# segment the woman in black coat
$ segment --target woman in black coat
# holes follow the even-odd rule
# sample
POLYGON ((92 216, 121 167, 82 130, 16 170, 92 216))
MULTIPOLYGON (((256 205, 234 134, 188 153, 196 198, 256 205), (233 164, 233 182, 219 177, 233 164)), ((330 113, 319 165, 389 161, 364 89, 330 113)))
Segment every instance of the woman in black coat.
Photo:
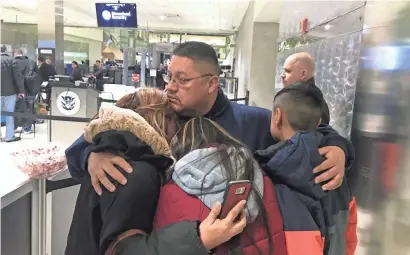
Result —
POLYGON ((209 250, 228 240, 233 236, 241 232, 247 223, 241 222, 232 223, 242 208, 238 208, 232 214, 231 220, 216 220, 220 208, 216 207, 210 215, 208 220, 200 224, 195 221, 187 221, 172 225, 151 234, 152 226, 160 190, 165 172, 173 163, 168 142, 176 131, 176 124, 165 92, 156 89, 148 88, 125 96, 117 102, 117 106, 101 109, 98 116, 85 128, 84 138, 90 143, 88 149, 90 153, 104 152, 115 153, 125 158, 132 167, 132 172, 128 174, 121 169, 123 174, 129 176, 127 185, 116 184, 116 190, 112 193, 105 189, 100 197, 94 190, 89 175, 85 176, 82 182, 67 242, 66 255, 94 255, 113 254, 122 255, 133 254, 156 255, 168 254, 189 255, 207 255, 209 250))

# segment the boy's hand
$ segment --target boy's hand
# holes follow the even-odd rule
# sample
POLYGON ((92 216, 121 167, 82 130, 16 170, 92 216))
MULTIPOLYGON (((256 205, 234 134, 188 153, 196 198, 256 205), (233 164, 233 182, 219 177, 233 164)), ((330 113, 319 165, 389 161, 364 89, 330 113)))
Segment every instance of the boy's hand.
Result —
POLYGON ((330 146, 324 147, 319 149, 319 153, 327 158, 325 161, 314 169, 313 172, 316 173, 326 171, 316 177, 315 182, 320 183, 330 180, 330 181, 322 186, 322 190, 332 190, 338 188, 342 184, 345 171, 345 155, 344 151, 340 148, 336 146, 330 146))
POLYGON ((129 173, 132 172, 132 167, 121 157, 113 154, 100 152, 102 153, 91 153, 88 160, 88 170, 90 174, 93 187, 96 192, 100 195, 102 194, 100 183, 104 185, 110 192, 115 192, 115 187, 108 178, 106 172, 115 180, 124 185, 126 184, 127 180, 123 174, 116 168, 116 166, 120 167, 129 173))

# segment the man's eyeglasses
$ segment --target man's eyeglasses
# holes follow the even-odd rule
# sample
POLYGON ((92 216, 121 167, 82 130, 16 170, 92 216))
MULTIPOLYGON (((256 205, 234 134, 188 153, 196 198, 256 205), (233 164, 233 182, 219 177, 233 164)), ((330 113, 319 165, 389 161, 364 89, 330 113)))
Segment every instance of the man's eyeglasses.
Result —
POLYGON ((209 76, 215 76, 212 74, 206 74, 196 77, 192 78, 188 78, 174 77, 171 75, 167 74, 163 74, 163 78, 166 83, 174 82, 175 83, 179 85, 183 85, 193 80, 198 79, 209 76))

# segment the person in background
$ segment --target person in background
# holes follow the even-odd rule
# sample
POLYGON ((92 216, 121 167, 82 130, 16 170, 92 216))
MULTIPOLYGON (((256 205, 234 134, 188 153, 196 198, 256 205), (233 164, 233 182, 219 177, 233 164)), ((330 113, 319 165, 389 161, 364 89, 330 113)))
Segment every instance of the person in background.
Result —
POLYGON ((280 142, 264 150, 255 152, 255 157, 266 173, 274 183, 286 235, 286 244, 289 255, 307 254, 312 255, 353 255, 357 245, 357 213, 355 199, 349 187, 345 177, 340 187, 328 192, 323 191, 321 184, 315 181, 314 169, 326 159, 320 155, 319 150, 326 142, 326 137, 317 131, 317 127, 321 121, 322 111, 321 107, 322 99, 321 94, 317 91, 300 84, 286 87, 277 93, 274 99, 271 126, 271 135, 280 142), (316 240, 325 240, 320 243, 316 240))
MULTIPOLYGON (((222 90, 218 88, 219 66, 216 52, 212 46, 205 43, 192 41, 180 44, 174 49, 172 58, 168 68, 168 73, 166 77, 168 98, 171 106, 178 116, 181 123, 188 121, 191 117, 204 116, 216 122, 226 130, 235 138, 241 141, 252 151, 265 149, 276 143, 270 133, 269 125, 271 121, 271 111, 264 109, 230 102, 224 94, 222 90)), ((93 179, 93 184, 97 193, 101 193, 101 182, 109 191, 115 191, 115 187, 108 178, 107 174, 120 183, 126 184, 126 177, 116 169, 115 164, 129 172, 131 167, 120 155, 91 153, 87 150, 88 144, 81 135, 66 151, 68 165, 71 175, 75 178, 81 178, 89 171, 93 179)), ((341 185, 346 168, 350 168, 354 158, 354 152, 352 144, 329 126, 326 125, 319 130, 326 138, 326 147, 322 148, 321 152, 327 159, 316 169, 321 172, 316 178, 319 183, 329 181, 322 186, 324 190, 331 190, 341 185)))
POLYGON ((49 55, 48 57, 46 57, 45 61, 48 65, 52 65, 52 59, 49 55))
POLYGON ((78 63, 75 61, 73 61, 72 64, 73 71, 72 74, 72 78, 71 78, 73 82, 78 81, 83 81, 83 79, 82 70, 78 67, 78 63))
MULTIPOLYGON (((23 56, 23 51, 19 48, 15 48, 13 54, 19 70, 20 70, 22 76, 25 77, 30 73, 28 72, 32 71, 37 72, 37 66, 34 60, 30 60, 27 56, 23 56)), ((32 95, 28 94, 29 88, 25 87, 26 95, 26 101, 29 106, 34 108, 34 103, 36 96, 37 95, 32 95)), ((28 125, 23 127, 23 130, 25 134, 30 134, 33 132, 32 129, 32 125, 28 125)), ((27 84, 24 85, 27 86, 27 84)))
POLYGON ((315 90, 321 94, 322 100, 322 114, 321 123, 326 124, 330 124, 330 114, 328 106, 326 102, 320 89, 315 85, 315 81, 313 76, 314 72, 314 62, 312 58, 307 52, 301 52, 290 55, 285 61, 283 67, 283 71, 281 75, 282 83, 285 87, 297 84, 301 84, 305 87, 315 90))
POLYGON ((165 84, 166 84, 163 77, 167 73, 166 69, 165 69, 163 64, 160 64, 160 66, 156 73, 156 87, 160 89, 165 89, 165 84))
MULTIPOLYGON (((1 106, 1 111, 14 112, 16 103, 18 97, 22 98, 25 94, 24 81, 24 77, 20 71, 16 60, 8 55, 6 46, 2 45, 1 48, 1 106)), ((6 132, 4 140, 6 142, 12 142, 20 140, 20 137, 15 137, 14 132, 15 127, 14 124, 14 116, 6 116, 6 132)))
MULTIPOLYGON (((38 64, 38 72, 42 78, 43 82, 49 80, 49 77, 53 76, 57 74, 55 69, 52 65, 47 63, 47 60, 43 59, 45 58, 41 56, 39 56, 37 60, 38 64)), ((51 64, 51 57, 49 61, 51 64)), ((48 56, 47 58, 49 58, 48 56)))
POLYGON ((104 71, 102 67, 101 61, 100 60, 96 60, 96 62, 94 65, 94 67, 93 74, 96 80, 96 87, 99 91, 103 91, 104 82, 103 79, 104 75, 104 71))

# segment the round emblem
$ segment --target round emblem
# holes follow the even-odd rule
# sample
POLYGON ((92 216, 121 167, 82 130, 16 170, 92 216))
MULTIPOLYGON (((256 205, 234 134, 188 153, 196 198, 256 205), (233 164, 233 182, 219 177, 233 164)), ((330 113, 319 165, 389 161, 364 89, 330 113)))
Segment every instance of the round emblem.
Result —
POLYGON ((75 92, 70 91, 66 91, 61 93, 57 96, 56 104, 58 109, 63 115, 70 116, 75 115, 79 110, 81 106, 81 103, 79 97, 75 92))
POLYGON ((103 19, 108 20, 112 19, 111 18, 111 12, 107 10, 104 10, 102 13, 102 15, 103 19))

